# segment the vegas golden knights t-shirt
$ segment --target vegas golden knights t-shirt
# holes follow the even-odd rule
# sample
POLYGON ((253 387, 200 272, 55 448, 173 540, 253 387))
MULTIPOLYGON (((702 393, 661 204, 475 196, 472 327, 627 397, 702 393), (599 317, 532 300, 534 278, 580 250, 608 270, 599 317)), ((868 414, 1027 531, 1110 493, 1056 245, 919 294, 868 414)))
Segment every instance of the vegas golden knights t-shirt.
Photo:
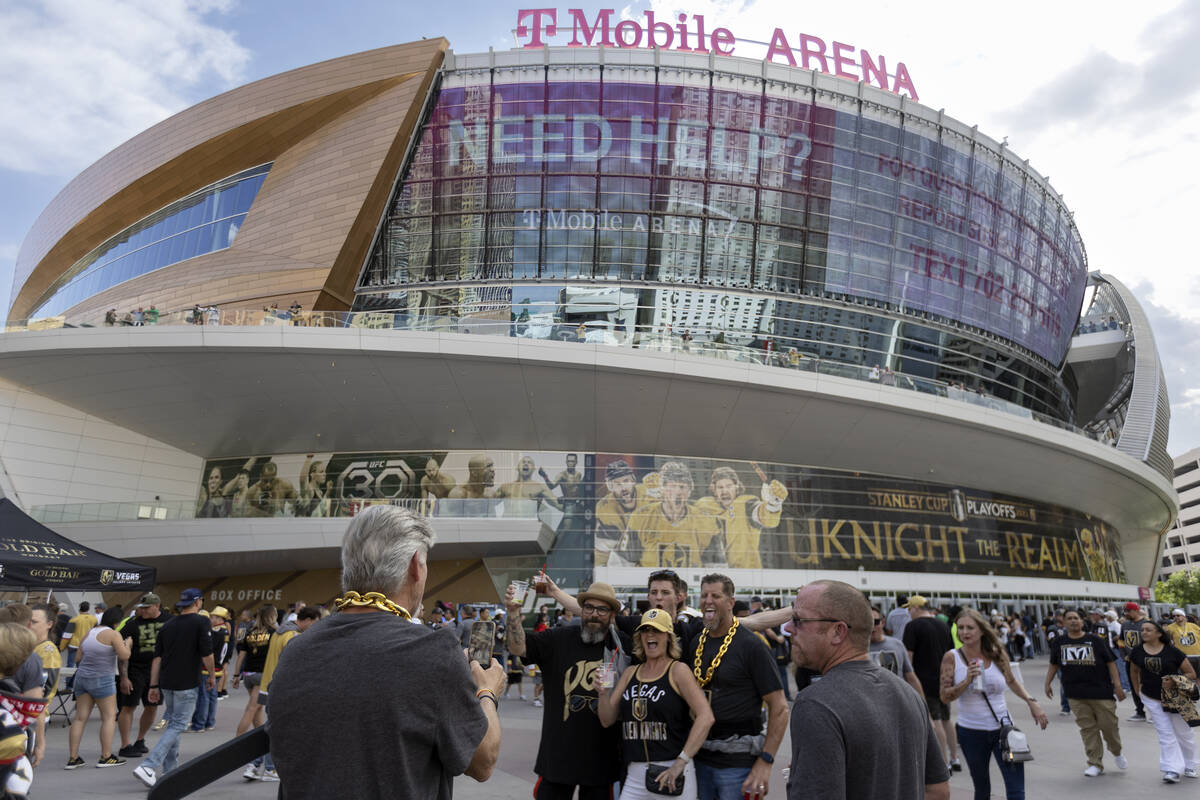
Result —
POLYGON ((1062 678, 1065 696, 1070 699, 1113 699, 1114 689, 1108 667, 1114 657, 1106 642, 1093 634, 1086 633, 1076 640, 1068 634, 1060 635, 1050 644, 1050 663, 1059 667, 1062 678))
POLYGON ((1148 654, 1143 645, 1139 645, 1130 655, 1129 661, 1137 666, 1141 672, 1141 690, 1144 695, 1161 701, 1162 677, 1179 673, 1181 664, 1186 658, 1183 652, 1171 645, 1165 645, 1158 654, 1148 654))

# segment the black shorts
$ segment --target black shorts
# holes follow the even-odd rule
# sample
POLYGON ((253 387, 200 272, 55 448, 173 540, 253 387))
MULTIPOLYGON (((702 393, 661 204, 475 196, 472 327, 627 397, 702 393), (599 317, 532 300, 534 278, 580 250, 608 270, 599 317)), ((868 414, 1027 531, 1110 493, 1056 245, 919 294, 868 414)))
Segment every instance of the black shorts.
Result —
MULTIPOLYGON (((550 782, 539 776, 534 786, 533 793, 534 800, 572 800, 575 796, 576 785, 550 782)), ((612 784, 598 786, 578 786, 578 800, 613 800, 612 784)))
POLYGON ((949 705, 942 701, 939 696, 925 696, 931 719, 935 721, 950 720, 950 715, 949 705))
POLYGON ((120 677, 116 678, 118 690, 117 695, 119 708, 135 708, 140 704, 147 707, 155 707, 161 705, 161 692, 159 702, 151 702, 148 697, 150 682, 150 668, 138 668, 130 664, 127 673, 132 685, 132 692, 127 695, 120 692, 120 677))

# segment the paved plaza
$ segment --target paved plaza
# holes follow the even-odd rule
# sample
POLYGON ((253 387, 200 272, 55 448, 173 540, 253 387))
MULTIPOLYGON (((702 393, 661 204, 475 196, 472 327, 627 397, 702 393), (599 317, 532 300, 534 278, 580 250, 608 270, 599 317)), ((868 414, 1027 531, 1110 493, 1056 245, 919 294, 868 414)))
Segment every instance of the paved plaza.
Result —
MULTIPOLYGON (((1092 800, 1156 796, 1196 797, 1200 782, 1185 779, 1178 785, 1162 785, 1158 768, 1158 742, 1151 725, 1125 721, 1134 709, 1131 700, 1120 705, 1121 733, 1131 768, 1123 774, 1106 759, 1107 772, 1099 778, 1085 778, 1082 746, 1073 718, 1059 715, 1057 701, 1042 701, 1051 723, 1046 731, 1035 731, 1025 705, 1009 694, 1018 726, 1027 731, 1037 760, 1026 765, 1027 795, 1030 799, 1087 797, 1092 800)), ((146 789, 131 775, 136 759, 122 767, 102 769, 91 767, 99 756, 98 721, 94 716, 85 733, 80 753, 90 766, 71 771, 61 769, 67 758, 67 731, 57 720, 50 730, 46 761, 36 772, 34 798, 116 798, 144 796, 146 789)), ((483 785, 463 776, 455 784, 455 800, 528 800, 532 789, 532 767, 538 744, 542 709, 516 699, 501 703, 504 732, 499 764, 491 779, 483 785)), ((237 692, 219 703, 216 732, 184 735, 182 746, 184 761, 232 736, 245 703, 245 692, 237 692)), ((200 798, 275 798, 278 785, 244 781, 238 772, 192 796, 200 798)), ((1045 657, 1023 664, 1027 685, 1039 698, 1047 664, 1045 657)), ((783 798, 784 786, 781 770, 787 764, 790 742, 785 738, 773 777, 770 797, 783 798)), ((972 798, 972 784, 966 772, 954 774, 951 782, 953 798, 972 798)), ((998 771, 993 767, 992 798, 1004 797, 998 771)), ((330 763, 330 769, 349 770, 354 766, 348 763, 330 763)), ((147 743, 152 747, 159 734, 151 732, 147 743)))

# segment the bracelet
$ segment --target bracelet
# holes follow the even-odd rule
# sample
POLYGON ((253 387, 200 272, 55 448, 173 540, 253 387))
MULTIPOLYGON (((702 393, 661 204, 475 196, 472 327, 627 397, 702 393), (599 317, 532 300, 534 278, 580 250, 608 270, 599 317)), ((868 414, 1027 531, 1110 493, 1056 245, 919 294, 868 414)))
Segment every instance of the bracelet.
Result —
POLYGON ((495 695, 492 689, 485 688, 477 690, 475 697, 478 699, 483 696, 490 695, 494 701, 495 695))
POLYGON ((498 711, 498 703, 496 698, 493 694, 489 693, 487 694, 480 695, 476 697, 481 701, 485 699, 491 700, 498 711))
POLYGON ((148 686, 148 689, 157 689, 161 688, 157 685, 148 686))
POLYGON ((685 763, 689 763, 692 759, 686 753, 686 751, 681 751, 677 758, 678 759, 682 759, 685 763))

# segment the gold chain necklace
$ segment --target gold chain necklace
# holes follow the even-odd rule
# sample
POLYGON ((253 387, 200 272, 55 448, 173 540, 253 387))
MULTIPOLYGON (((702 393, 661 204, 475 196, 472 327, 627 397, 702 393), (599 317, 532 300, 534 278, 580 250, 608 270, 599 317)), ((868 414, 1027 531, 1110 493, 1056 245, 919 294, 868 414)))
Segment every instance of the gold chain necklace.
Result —
POLYGON ((335 602, 336 607, 341 610, 347 607, 371 607, 397 615, 407 620, 411 620, 411 615, 408 610, 395 603, 379 592, 368 592, 362 595, 354 591, 348 591, 344 597, 337 598, 335 602))
POLYGON ((702 658, 707 636, 707 628, 702 630, 695 655, 693 673, 701 688, 706 687, 711 681, 739 626, 740 622, 738 618, 734 618, 730 628, 715 656, 709 666, 706 673, 702 673, 702 658))

